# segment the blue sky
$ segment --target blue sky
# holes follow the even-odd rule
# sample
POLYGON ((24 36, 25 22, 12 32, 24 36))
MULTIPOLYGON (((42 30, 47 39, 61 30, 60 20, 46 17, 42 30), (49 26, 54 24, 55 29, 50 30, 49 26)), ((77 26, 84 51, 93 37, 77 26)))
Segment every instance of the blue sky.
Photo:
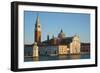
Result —
POLYGON ((37 16, 37 12, 38 13, 40 20, 41 28, 42 34, 41 32, 42 38, 41 37, 42 41, 47 39, 47 34, 51 35, 50 36, 51 39, 53 34, 56 38, 61 30, 62 28, 64 33, 65 33, 66 37, 70 37, 76 34, 80 36, 81 42, 90 42, 90 14, 76 13, 59 13, 43 12, 38 12, 28 11, 24 11, 24 43, 27 44, 32 44, 34 41, 34 30, 37 16))

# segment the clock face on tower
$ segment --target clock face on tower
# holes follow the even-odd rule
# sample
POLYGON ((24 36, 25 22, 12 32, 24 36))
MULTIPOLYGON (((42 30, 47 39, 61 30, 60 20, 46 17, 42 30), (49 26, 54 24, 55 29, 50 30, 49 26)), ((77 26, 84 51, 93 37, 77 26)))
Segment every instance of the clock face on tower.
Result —
POLYGON ((38 25, 37 30, 40 31, 41 31, 40 26, 41 25, 38 25))
POLYGON ((41 29, 39 28, 36 29, 39 31, 41 31, 41 29))

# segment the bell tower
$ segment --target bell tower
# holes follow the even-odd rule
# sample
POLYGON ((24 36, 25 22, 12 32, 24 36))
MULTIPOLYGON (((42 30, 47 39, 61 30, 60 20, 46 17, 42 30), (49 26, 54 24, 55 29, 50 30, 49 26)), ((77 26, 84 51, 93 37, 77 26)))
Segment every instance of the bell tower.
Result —
POLYGON ((40 23, 39 16, 37 16, 35 27, 35 35, 34 33, 35 37, 35 43, 36 41, 38 45, 41 41, 41 32, 40 23))

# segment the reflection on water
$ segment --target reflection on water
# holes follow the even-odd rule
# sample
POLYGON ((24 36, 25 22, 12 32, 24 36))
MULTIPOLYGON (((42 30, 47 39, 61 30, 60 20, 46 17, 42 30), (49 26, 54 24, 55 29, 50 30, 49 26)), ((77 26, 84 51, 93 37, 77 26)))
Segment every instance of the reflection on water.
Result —
POLYGON ((65 55, 53 56, 45 56, 33 57, 35 58, 31 57, 24 57, 24 61, 26 62, 35 61, 44 61, 57 60, 66 60, 79 59, 90 59, 90 54, 77 54, 79 55, 75 54, 77 55, 73 54, 75 55, 65 55))
POLYGON ((35 57, 31 60, 35 61, 39 61, 39 57, 35 57))
POLYGON ((75 59, 80 59, 80 55, 71 55, 70 58, 75 59))
POLYGON ((59 55, 58 58, 59 56, 59 60, 63 60, 68 59, 69 56, 63 55, 59 55))

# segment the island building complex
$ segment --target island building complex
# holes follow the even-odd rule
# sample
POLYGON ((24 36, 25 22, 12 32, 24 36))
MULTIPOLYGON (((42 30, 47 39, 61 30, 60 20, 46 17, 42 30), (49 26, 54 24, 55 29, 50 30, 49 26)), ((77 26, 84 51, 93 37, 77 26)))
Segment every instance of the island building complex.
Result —
POLYGON ((61 28, 60 31, 57 37, 54 36, 54 34, 50 40, 49 33, 47 36, 47 40, 41 41, 41 36, 42 38, 41 33, 42 35, 40 20, 39 16, 37 16, 34 30, 34 43, 30 46, 32 47, 31 50, 27 51, 29 50, 26 50, 26 49, 30 48, 29 47, 25 49, 25 56, 29 56, 29 55, 33 57, 37 57, 41 55, 46 55, 44 56, 48 55, 50 56, 61 55, 74 54, 78 54, 82 51, 80 51, 81 46, 80 37, 77 35, 72 36, 70 37, 66 37, 66 36, 61 28))

